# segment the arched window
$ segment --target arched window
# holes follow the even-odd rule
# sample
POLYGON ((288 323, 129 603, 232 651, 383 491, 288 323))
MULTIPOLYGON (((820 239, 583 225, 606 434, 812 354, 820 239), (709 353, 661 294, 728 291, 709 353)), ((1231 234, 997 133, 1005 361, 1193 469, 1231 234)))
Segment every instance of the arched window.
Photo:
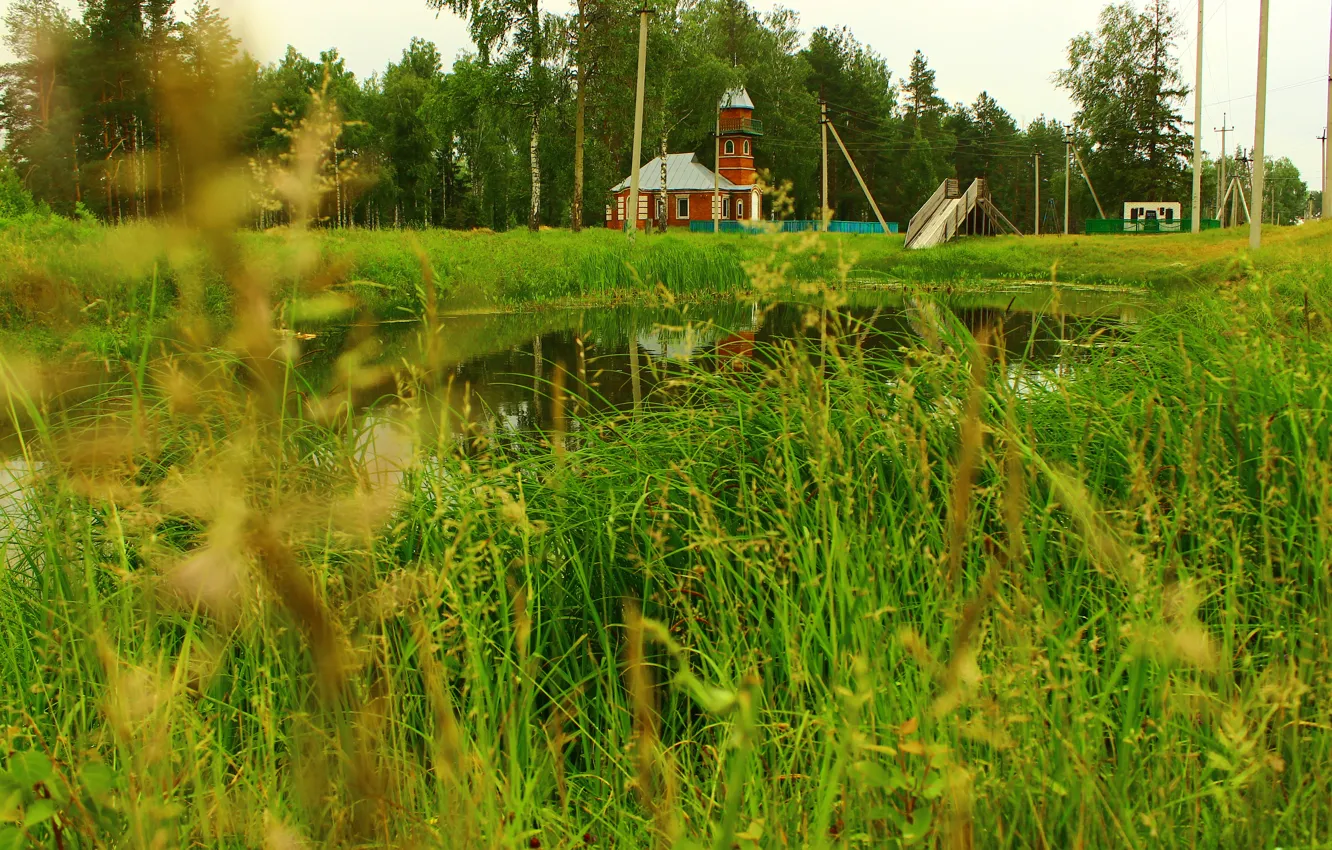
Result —
POLYGON ((751 154, 751 144, 747 139, 743 145, 743 150, 745 155, 747 156, 751 154))
POLYGON ((735 155, 735 145, 733 140, 727 140, 724 147, 725 154, 730 155, 735 155))

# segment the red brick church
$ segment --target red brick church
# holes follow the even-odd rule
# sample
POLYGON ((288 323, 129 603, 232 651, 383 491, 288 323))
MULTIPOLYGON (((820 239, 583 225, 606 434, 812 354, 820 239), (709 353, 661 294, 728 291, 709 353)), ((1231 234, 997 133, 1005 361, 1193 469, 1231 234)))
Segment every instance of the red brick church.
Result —
MULTIPOLYGON (((696 153, 668 154, 666 158, 666 188, 669 226, 689 227, 691 221, 712 221, 714 216, 714 192, 719 188, 721 212, 720 218, 725 221, 762 221, 761 193, 758 188, 754 157, 756 140, 764 134, 762 122, 753 118, 754 105, 746 89, 740 88, 724 95, 719 105, 720 178, 700 162, 696 153)), ((641 167, 637 227, 643 230, 661 192, 662 158, 658 157, 641 167)), ((611 189, 612 200, 606 211, 607 228, 623 230, 630 191, 630 177, 611 189)))

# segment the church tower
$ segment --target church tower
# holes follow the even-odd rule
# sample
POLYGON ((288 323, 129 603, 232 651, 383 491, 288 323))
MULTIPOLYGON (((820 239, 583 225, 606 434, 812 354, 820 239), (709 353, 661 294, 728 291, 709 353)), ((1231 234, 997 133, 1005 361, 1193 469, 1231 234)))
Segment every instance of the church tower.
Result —
POLYGON ((721 175, 737 185, 746 187, 755 185, 757 181, 754 156, 757 139, 763 135, 763 123, 753 117, 754 105, 747 91, 742 87, 726 93, 719 102, 719 135, 721 150, 718 170, 721 175))

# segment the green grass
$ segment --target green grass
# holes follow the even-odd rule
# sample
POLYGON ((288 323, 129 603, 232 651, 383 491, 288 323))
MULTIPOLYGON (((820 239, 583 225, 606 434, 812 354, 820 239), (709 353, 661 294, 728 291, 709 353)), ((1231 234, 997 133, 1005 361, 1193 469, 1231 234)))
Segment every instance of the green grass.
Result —
MULTIPOLYGON (((832 328, 806 348, 781 349, 749 370, 697 369, 675 387, 693 403, 610 418, 585 418, 575 380, 552 368, 549 392, 566 414, 544 439, 497 440, 452 426, 442 329, 421 328, 421 352, 399 370, 392 421, 346 415, 349 394, 369 379, 350 357, 319 395, 286 361, 262 311, 267 288, 237 281, 233 333, 221 346, 152 342, 117 360, 44 372, 9 362, 3 374, 26 460, 44 470, 10 531, 0 605, 0 726, 8 739, 0 790, 3 841, 65 846, 765 847, 1327 847, 1332 840, 1332 660, 1328 564, 1332 562, 1332 267, 1306 252, 1326 243, 1329 229, 1281 232, 1255 264, 1233 259, 1223 239, 1190 260, 1213 284, 1173 295, 1110 346, 1081 348, 1070 372, 1022 382, 923 293, 912 307, 923 339, 902 358, 867 354, 852 329, 832 328), (73 407, 54 403, 57 393, 97 380, 99 394, 73 407)), ((1128 240, 1088 245, 1089 260, 1062 244, 1024 246, 1031 268, 1055 256, 1088 269, 1131 257, 1128 240)), ((1000 262, 1011 243, 968 243, 939 254, 965 269, 1000 262)), ((862 260, 900 271, 920 259, 888 253, 862 260)))
MULTIPOLYGON (((846 270, 850 285, 982 287, 991 281, 1048 281, 1167 290, 1182 286, 1211 286, 1226 279, 1246 245, 1246 231, 1212 232, 1198 236, 975 239, 925 252, 905 252, 898 238, 792 235, 776 239, 747 236, 676 233, 627 241, 623 235, 596 228, 578 235, 562 231, 509 233, 322 231, 304 235, 281 231, 242 234, 235 250, 286 301, 310 290, 345 290, 362 316, 378 319, 418 318, 424 312, 427 268, 443 310, 467 310, 651 300, 698 300, 841 281, 846 270)), ((148 330, 138 321, 155 296, 163 320, 186 315, 225 325, 232 313, 231 271, 175 228, 147 225, 116 228, 49 218, 0 225, 0 346, 46 355, 75 350, 101 357, 122 357, 139 346, 143 331, 166 332, 167 324, 148 330)), ((1268 247, 1256 260, 1258 269, 1272 273, 1313 263, 1332 252, 1332 235, 1326 227, 1269 228, 1268 247)))

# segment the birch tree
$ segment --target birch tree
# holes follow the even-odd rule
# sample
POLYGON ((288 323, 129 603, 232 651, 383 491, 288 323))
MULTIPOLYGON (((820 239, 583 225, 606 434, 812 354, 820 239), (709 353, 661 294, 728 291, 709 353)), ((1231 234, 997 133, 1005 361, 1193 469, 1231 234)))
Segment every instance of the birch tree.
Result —
POLYGON ((495 52, 509 48, 516 52, 515 58, 524 70, 522 82, 530 111, 530 128, 529 153, 531 188, 528 226, 531 231, 539 230, 542 185, 539 151, 542 114, 542 93, 547 84, 544 63, 544 32, 539 0, 427 0, 427 5, 437 10, 449 9, 468 20, 471 35, 481 54, 482 62, 489 62, 495 52))

